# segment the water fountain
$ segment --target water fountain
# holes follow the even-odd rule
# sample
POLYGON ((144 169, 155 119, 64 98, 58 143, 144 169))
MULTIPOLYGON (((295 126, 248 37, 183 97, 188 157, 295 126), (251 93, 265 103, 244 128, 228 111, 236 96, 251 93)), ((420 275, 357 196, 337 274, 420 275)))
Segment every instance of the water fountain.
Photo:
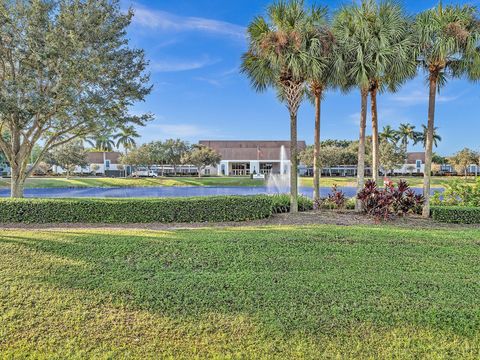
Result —
POLYGON ((270 174, 267 181, 267 188, 269 193, 288 193, 290 190, 290 161, 287 159, 285 147, 286 146, 282 145, 280 151, 280 174, 270 174))

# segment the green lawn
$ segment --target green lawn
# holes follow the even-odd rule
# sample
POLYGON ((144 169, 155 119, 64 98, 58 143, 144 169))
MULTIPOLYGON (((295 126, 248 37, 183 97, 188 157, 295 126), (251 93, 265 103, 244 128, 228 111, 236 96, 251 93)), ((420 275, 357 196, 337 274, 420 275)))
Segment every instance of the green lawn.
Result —
MULTIPOLYGON (((137 179, 129 178, 88 178, 84 177, 67 179, 58 177, 60 178, 31 178, 26 181, 26 188, 76 187, 129 187, 136 186, 140 187, 147 186, 262 186, 266 183, 262 180, 254 180, 244 177, 207 177, 203 178, 193 177, 159 178, 154 179, 150 178, 141 178, 137 179)), ((321 180, 321 186, 326 187, 330 187, 336 184, 340 186, 355 186, 356 182, 356 178, 348 177, 323 177, 321 180)), ((432 180, 432 187, 443 187, 446 183, 455 179, 463 179, 452 177, 434 177, 432 180)), ((423 187, 423 177, 405 177, 410 185, 416 187, 423 187)), ((313 186, 313 178, 300 178, 300 186, 313 186)), ((10 179, 0 179, 0 188, 10 186, 10 179)), ((471 178, 467 181, 473 183, 475 179, 471 178)), ((400 178, 393 178, 397 182, 400 178)))
POLYGON ((114 230, 57 230, 25 231, 5 230, 0 232, 0 358, 160 358, 276 358, 447 358, 478 359, 480 355, 480 229, 432 230, 416 230, 387 227, 357 227, 311 226, 306 227, 214 228, 170 231, 114 230))
MULTIPOLYGON (((244 177, 209 177, 199 178, 197 177, 153 178, 89 178, 85 177, 67 178, 37 178, 31 178, 26 181, 26 188, 79 187, 137 187, 160 186, 264 186, 264 180, 254 180, 244 177)), ((0 187, 6 187, 10 186, 10 179, 0 179, 0 187)))

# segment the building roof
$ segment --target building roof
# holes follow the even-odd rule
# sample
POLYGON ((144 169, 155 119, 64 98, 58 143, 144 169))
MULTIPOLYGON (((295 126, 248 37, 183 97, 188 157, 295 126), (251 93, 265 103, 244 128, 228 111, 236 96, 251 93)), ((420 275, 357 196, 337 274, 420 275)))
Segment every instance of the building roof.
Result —
POLYGON ((121 161, 119 160, 122 155, 120 152, 104 152, 106 153, 94 151, 96 152, 88 152, 87 155, 87 159, 90 164, 103 164, 104 162, 104 153, 105 155, 105 159, 110 161, 113 164, 117 164, 121 161))
MULTIPOLYGON (((284 146, 286 155, 286 160, 290 159, 290 141, 270 140, 200 140, 199 144, 207 146, 217 151, 221 156, 223 160, 242 161, 240 160, 250 161, 261 160, 265 161, 272 160, 280 160, 280 154, 282 146, 284 146)), ((305 141, 298 141, 297 144, 299 151, 305 150, 306 146, 305 141)))
POLYGON ((406 164, 416 164, 417 159, 418 160, 421 160, 422 163, 425 163, 425 152, 408 152, 407 155, 406 164))

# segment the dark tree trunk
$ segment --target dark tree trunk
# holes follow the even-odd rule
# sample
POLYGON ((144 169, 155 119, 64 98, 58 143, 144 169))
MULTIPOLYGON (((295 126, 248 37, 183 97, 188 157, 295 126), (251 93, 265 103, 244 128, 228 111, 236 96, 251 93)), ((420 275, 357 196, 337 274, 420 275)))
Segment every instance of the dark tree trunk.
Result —
POLYGON ((375 182, 379 185, 379 172, 380 162, 379 158, 380 154, 379 145, 378 123, 377 100, 377 91, 376 87, 370 91, 371 101, 372 128, 372 177, 375 182))
POLYGON ((321 101, 322 89, 314 89, 315 99, 315 117, 314 150, 314 176, 313 180, 314 186, 314 200, 320 200, 320 178, 321 174, 320 153, 320 136, 321 110, 321 101))
POLYGON ((430 200, 431 178, 432 157, 433 149, 434 122, 435 112, 435 108, 437 85, 438 77, 438 73, 435 69, 435 71, 430 73, 429 82, 429 100, 428 119, 427 130, 425 163, 424 176, 424 182, 423 193, 425 200, 422 213, 423 217, 428 218, 430 215, 430 200))
MULTIPOLYGON (((365 134, 367 113, 368 91, 367 89, 361 89, 361 106, 360 127, 359 138, 358 159, 357 182, 357 194, 364 188, 365 166, 365 134)), ((357 199, 355 209, 357 212, 361 212, 363 207, 361 201, 357 199)))
POLYGON ((17 164, 12 163, 11 166, 11 193, 10 197, 13 198, 23 198, 24 196, 24 186, 25 178, 26 177, 22 176, 22 172, 20 168, 17 164))
POLYGON ((290 157, 291 161, 290 180, 291 191, 290 192, 291 203, 290 206, 290 212, 294 213, 298 212, 298 158, 297 135, 297 113, 290 113, 290 130, 291 134, 290 145, 290 157))

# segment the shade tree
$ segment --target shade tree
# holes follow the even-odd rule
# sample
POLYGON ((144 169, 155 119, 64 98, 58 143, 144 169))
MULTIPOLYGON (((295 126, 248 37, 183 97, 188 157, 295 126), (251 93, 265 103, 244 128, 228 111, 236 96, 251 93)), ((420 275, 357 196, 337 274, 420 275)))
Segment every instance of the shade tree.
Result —
POLYGON ((8 130, 10 142, 0 136, 0 149, 5 155, 11 167, 11 197, 22 197, 25 179, 31 174, 47 152, 76 138, 82 138, 105 129, 113 129, 132 123, 142 125, 149 119, 149 115, 131 115, 128 110, 136 101, 142 101, 151 90, 145 70, 147 64, 143 51, 129 46, 126 30, 133 17, 133 10, 123 11, 118 0, 67 0, 61 1, 33 0, 29 1, 1 1, 0 7, 0 134, 8 130), (34 145, 41 145, 41 152, 33 164, 29 164, 34 145))
POLYGON ((183 164, 192 165, 196 166, 198 170, 198 176, 201 177, 203 172, 207 166, 216 166, 222 159, 220 154, 215 150, 207 146, 203 145, 194 145, 190 150, 183 155, 181 161, 183 164))

